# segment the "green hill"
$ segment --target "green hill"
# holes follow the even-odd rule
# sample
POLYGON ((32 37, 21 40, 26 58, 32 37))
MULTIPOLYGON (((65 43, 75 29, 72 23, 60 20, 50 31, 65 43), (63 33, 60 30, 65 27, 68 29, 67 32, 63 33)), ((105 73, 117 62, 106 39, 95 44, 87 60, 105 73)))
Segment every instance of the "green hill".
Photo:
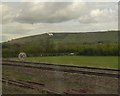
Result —
POLYGON ((63 52, 61 53, 72 52, 78 52, 82 50, 83 49, 88 48, 91 44, 91 48, 92 47, 96 48, 97 47, 101 44, 101 46, 106 48, 106 47, 110 46, 111 43, 113 47, 114 46, 117 46, 114 44, 117 44, 118 40, 118 31, 106 31, 102 32, 95 32, 77 33, 51 33, 54 35, 50 36, 47 33, 38 35, 30 36, 17 39, 12 40, 8 42, 5 42, 1 45, 3 45, 3 55, 5 54, 18 53, 22 51, 32 54, 47 53, 58 53, 63 52), (105 45, 106 44, 108 45, 105 45))
POLYGON ((62 42, 67 43, 90 43, 105 42, 117 42, 118 40, 118 31, 107 31, 103 32, 94 32, 78 33, 53 33, 53 36, 48 36, 48 34, 43 34, 31 36, 17 39, 13 40, 10 42, 8 43, 16 43, 23 44, 28 43, 26 44, 30 43, 34 42, 34 43, 42 41, 44 41, 49 38, 50 40, 51 38, 54 42, 59 43, 61 42, 62 44, 62 42))

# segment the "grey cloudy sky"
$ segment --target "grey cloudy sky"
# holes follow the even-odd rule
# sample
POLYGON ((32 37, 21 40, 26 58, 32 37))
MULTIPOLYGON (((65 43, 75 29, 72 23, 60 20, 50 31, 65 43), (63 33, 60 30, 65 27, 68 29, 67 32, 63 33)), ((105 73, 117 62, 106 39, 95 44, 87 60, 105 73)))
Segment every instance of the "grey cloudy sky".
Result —
POLYGON ((8 2, 0 4, 0 16, 2 16, 2 41, 6 41, 11 39, 13 38, 17 38, 26 36, 39 34, 49 32, 91 32, 95 31, 112 30, 117 30, 118 28, 118 3, 108 2, 76 2, 72 1, 74 2, 26 2, 14 2, 8 3, 8 2))

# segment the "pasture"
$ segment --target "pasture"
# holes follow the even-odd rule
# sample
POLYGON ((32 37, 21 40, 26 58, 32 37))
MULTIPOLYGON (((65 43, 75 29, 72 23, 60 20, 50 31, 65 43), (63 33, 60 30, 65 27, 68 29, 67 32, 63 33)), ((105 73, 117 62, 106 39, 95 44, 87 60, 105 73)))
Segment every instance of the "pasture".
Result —
MULTIPOLYGON (((25 61, 34 62, 39 62, 50 63, 59 64, 68 65, 83 66, 94 67, 103 68, 118 69, 118 57, 116 56, 45 56, 47 57, 43 56, 44 57, 40 56, 42 57, 29 57, 25 58, 25 61)), ((20 60, 16 58, 15 58, 11 58, 11 60, 20 60)))

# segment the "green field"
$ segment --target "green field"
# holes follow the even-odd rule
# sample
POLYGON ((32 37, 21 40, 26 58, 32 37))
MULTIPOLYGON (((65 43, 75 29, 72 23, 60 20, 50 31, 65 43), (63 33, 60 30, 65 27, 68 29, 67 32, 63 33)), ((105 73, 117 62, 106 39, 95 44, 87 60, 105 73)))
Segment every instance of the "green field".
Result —
MULTIPOLYGON (((29 57, 25 59, 25 61, 40 62, 50 63, 59 64, 74 65, 85 66, 94 67, 105 68, 118 69, 118 57, 116 56, 50 56, 46 57, 29 57)), ((17 59, 13 58, 15 59, 11 59, 14 60, 19 60, 17 59)))

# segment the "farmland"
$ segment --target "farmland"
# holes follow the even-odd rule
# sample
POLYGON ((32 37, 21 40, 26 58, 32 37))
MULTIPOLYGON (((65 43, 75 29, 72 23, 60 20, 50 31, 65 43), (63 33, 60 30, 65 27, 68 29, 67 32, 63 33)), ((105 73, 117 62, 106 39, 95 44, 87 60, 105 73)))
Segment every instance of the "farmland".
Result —
MULTIPOLYGON (((105 68, 114 69, 118 69, 118 57, 116 56, 48 56, 44 57, 29 57, 25 59, 25 61, 34 62, 41 62, 50 63, 59 64, 72 65, 83 66, 94 67, 105 68)), ((12 60, 18 60, 20 59, 14 58, 9 59, 12 60)))

